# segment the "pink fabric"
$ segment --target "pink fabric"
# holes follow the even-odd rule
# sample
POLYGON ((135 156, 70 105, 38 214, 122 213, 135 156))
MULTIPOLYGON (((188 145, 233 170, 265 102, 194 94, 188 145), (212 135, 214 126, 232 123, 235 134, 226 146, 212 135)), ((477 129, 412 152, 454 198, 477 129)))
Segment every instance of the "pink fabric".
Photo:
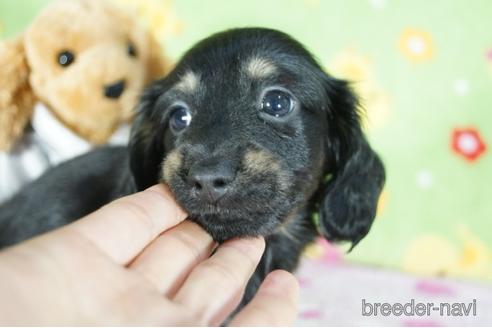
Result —
POLYGON ((430 326, 477 326, 492 325, 492 287, 484 284, 466 282, 453 279, 419 277, 378 268, 361 266, 350 264, 344 261, 342 252, 325 241, 318 241, 314 248, 307 251, 297 272, 297 276, 301 287, 300 302, 300 313, 296 324, 302 326, 350 326, 354 325, 369 326, 407 326, 411 327, 430 326), (366 316, 362 315, 362 299, 370 303, 408 303, 413 299, 415 303, 433 303, 437 305, 441 303, 463 303, 469 305, 475 298, 476 302, 476 315, 460 316, 454 316, 440 315, 439 311, 433 311, 428 315, 421 316, 389 315, 366 316))

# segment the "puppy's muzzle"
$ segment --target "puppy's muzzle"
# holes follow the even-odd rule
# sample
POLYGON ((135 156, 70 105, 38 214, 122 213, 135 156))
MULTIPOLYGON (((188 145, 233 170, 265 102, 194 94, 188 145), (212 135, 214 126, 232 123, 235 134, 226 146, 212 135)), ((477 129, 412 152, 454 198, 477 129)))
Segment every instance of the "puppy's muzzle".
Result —
POLYGON ((235 177, 235 173, 231 165, 229 165, 223 161, 212 160, 210 161, 203 161, 193 164, 188 173, 187 178, 187 182, 194 192, 201 200, 210 204, 216 204, 226 193, 230 191, 230 186, 235 177))

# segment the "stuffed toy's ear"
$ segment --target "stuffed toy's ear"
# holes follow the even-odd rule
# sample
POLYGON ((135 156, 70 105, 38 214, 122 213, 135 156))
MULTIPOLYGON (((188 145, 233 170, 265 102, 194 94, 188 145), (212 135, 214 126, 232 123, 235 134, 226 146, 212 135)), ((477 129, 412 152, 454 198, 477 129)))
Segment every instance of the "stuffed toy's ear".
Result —
POLYGON ((149 48, 147 63, 147 73, 148 71, 147 79, 147 83, 153 82, 155 80, 162 78, 166 73, 170 71, 171 66, 170 61, 166 58, 160 45, 150 31, 148 31, 147 36, 149 48))
POLYGON ((385 180, 385 172, 383 164, 377 155, 370 147, 361 129, 357 98, 349 87, 347 82, 326 76, 324 80, 325 88, 328 98, 327 111, 329 133, 327 143, 327 174, 332 177, 322 186, 319 213, 319 227, 321 232, 329 241, 350 241, 353 247, 367 234, 375 217, 378 199, 385 180))
POLYGON ((29 76, 30 70, 26 58, 23 43, 23 39, 19 37, 15 40, 0 42, 0 151, 7 151, 11 149, 22 134, 31 117, 35 100, 32 90, 29 83, 29 76))

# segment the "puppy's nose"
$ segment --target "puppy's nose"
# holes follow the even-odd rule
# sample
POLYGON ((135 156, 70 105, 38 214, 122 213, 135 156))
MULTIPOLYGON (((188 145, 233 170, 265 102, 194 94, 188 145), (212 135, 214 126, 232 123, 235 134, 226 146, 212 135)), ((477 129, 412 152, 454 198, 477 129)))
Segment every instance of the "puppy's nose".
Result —
POLYGON ((116 82, 115 83, 104 86, 104 95, 108 98, 112 99, 116 99, 120 97, 123 92, 125 88, 125 80, 121 80, 116 82))
POLYGON ((234 173, 231 168, 225 165, 204 165, 200 164, 198 165, 194 165, 190 170, 188 174, 188 182, 202 200, 212 204, 216 203, 220 198, 226 194, 229 189, 230 185, 234 178, 234 173))

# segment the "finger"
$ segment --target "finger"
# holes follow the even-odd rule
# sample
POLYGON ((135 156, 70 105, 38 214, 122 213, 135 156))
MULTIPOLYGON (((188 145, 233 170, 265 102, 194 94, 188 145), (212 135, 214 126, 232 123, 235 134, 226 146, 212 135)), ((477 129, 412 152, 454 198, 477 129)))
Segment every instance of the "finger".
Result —
POLYGON ((185 221, 165 232, 149 245, 135 260, 128 268, 139 272, 155 285, 159 291, 169 297, 173 296, 178 288, 183 282, 194 267, 199 263, 210 256, 215 244, 211 236, 195 223, 189 221, 185 221))
POLYGON ((67 229, 80 234, 94 244, 116 262, 122 264, 126 264, 138 254, 157 236, 164 231, 174 226, 186 218, 186 214, 176 203, 167 186, 160 184, 138 193, 121 198, 109 204, 60 230, 60 234, 67 229))
POLYGON ((261 285, 257 293, 249 304, 234 317, 229 326, 292 326, 297 316, 298 310, 298 301, 299 287, 296 278, 291 274, 286 271, 278 270, 270 273, 261 285))
POLYGON ((263 238, 256 238, 254 239, 237 239, 228 241, 220 246, 212 257, 198 265, 190 274, 182 286, 176 294, 175 301, 189 308, 196 317, 199 322, 208 325, 219 325, 238 304, 243 293, 245 286, 255 269, 260 259, 264 249, 265 244, 263 238))

